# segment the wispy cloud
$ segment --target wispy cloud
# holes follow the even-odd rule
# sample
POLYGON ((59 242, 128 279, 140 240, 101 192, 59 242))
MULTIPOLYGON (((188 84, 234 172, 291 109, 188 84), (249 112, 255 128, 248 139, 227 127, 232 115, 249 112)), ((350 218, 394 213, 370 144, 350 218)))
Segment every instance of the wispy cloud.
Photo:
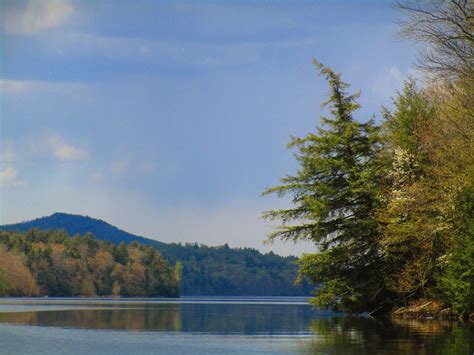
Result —
POLYGON ((66 22, 73 12, 73 6, 69 1, 61 0, 50 0, 46 1, 30 0, 22 7, 16 6, 7 10, 4 19, 4 27, 7 32, 17 34, 29 35, 61 26, 66 22))
POLYGON ((4 139, 1 149, 0 156, 0 163, 23 163, 28 162, 57 160, 64 162, 84 161, 90 159, 90 154, 88 150, 75 144, 68 142, 62 135, 55 133, 49 134, 40 134, 37 136, 26 136, 15 139, 4 139))
POLYGON ((103 180, 104 178, 104 174, 100 172, 95 172, 90 175, 90 180, 93 182, 98 182, 103 180))
POLYGON ((417 77, 417 72, 413 70, 402 71, 402 70, 395 66, 390 66, 392 67, 387 67, 374 78, 372 88, 372 94, 375 99, 377 99, 373 101, 381 102, 385 102, 395 95, 395 93, 403 87, 403 83, 409 76, 413 77, 417 77))
POLYGON ((85 55, 110 59, 130 60, 136 62, 144 62, 158 64, 170 64, 200 68, 220 67, 238 64, 252 64, 264 62, 265 53, 276 49, 301 48, 313 48, 317 42, 313 37, 302 37, 291 39, 277 40, 277 39, 257 41, 233 41, 225 43, 211 43, 199 41, 183 41, 161 40, 112 36, 101 36, 85 33, 76 33, 57 34, 44 43, 51 54, 65 56, 85 55))
POLYGON ((0 187, 4 188, 7 187, 20 187, 25 186, 25 182, 21 180, 18 179, 18 170, 15 168, 11 167, 7 167, 0 170, 0 187))
POLYGON ((119 176, 123 174, 130 166, 130 161, 127 159, 122 159, 118 161, 113 163, 110 168, 111 172, 115 175, 119 176))
POLYGON ((21 94, 33 92, 39 92, 46 93, 44 92, 54 93, 75 90, 85 89, 87 85, 83 83, 71 82, 50 81, 28 80, 22 80, 0 79, 0 93, 7 94, 21 94))
POLYGON ((96 171, 92 173, 89 177, 90 181, 95 182, 99 182, 113 178, 120 179, 125 177, 126 178, 148 175, 153 174, 156 170, 156 165, 149 161, 138 161, 135 159, 131 159, 128 157, 124 157, 113 162, 107 167, 103 167, 103 170, 96 171))
POLYGON ((81 161, 89 159, 89 152, 86 150, 75 146, 66 142, 60 135, 54 134, 49 137, 48 141, 53 154, 56 158, 62 161, 81 161))
POLYGON ((0 92, 6 93, 7 92, 22 92, 29 91, 32 87, 32 83, 31 81, 11 80, 0 80, 0 92))
POLYGON ((6 142, 1 148, 0 159, 0 163, 9 163, 13 162, 17 159, 17 155, 13 149, 10 142, 6 142))
POLYGON ((14 168, 9 167, 1 170, 0 171, 0 184, 4 185, 13 181, 16 179, 18 173, 16 169, 14 168))

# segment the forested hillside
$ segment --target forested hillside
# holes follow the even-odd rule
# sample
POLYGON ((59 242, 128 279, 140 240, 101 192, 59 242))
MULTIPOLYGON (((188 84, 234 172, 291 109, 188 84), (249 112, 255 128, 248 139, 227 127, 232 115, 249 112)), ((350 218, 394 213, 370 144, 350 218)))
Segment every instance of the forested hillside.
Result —
POLYGON ((288 195, 293 201, 292 208, 265 212, 265 218, 282 221, 282 226, 269 237, 293 240, 312 240, 319 248, 319 252, 302 257, 301 271, 318 287, 313 301, 318 307, 355 312, 372 311, 385 313, 397 307, 424 300, 467 316, 474 308, 474 3, 470 1, 404 1, 398 6, 406 16, 401 34, 422 44, 426 49, 421 52, 418 67, 425 75, 422 81, 409 78, 400 92, 394 94, 393 110, 382 110, 380 123, 359 115, 359 94, 343 81, 340 74, 316 61, 316 69, 329 84, 330 94, 326 103, 327 115, 323 117, 321 127, 301 138, 293 138, 289 146, 295 150, 299 166, 298 171, 281 179, 281 185, 266 190, 267 194, 288 195))
POLYGON ((122 242, 128 244, 136 241, 144 245, 157 245, 164 244, 157 241, 149 239, 129 233, 101 220, 85 216, 62 213, 55 213, 49 216, 14 224, 0 226, 0 229, 26 232, 34 228, 41 230, 64 230, 71 236, 76 234, 83 235, 89 232, 95 235, 98 239, 112 242, 118 244, 122 242))
POLYGON ((226 245, 218 247, 211 247, 203 245, 187 245, 167 244, 159 249, 172 264, 179 261, 183 264, 183 276, 181 284, 182 295, 248 295, 261 296, 265 295, 278 296, 304 296, 309 295, 309 286, 306 282, 302 284, 294 285, 298 269, 295 257, 282 257, 273 253, 263 254, 252 248, 234 249, 230 248, 226 245))
POLYGON ((93 218, 62 213, 55 213, 53 215, 22 223, 1 226, 0 229, 15 231, 28 231, 34 228, 42 230, 57 230, 62 229, 70 235, 83 235, 88 232, 93 234, 97 239, 111 242, 117 244, 123 243, 128 244, 135 241, 156 248, 171 265, 182 264, 182 277, 180 285, 180 294, 185 295, 246 295, 301 296, 309 294, 309 288, 307 284, 294 285, 298 269, 295 257, 282 257, 271 253, 263 254, 251 248, 237 249, 230 248, 226 245, 217 247, 194 244, 185 245, 173 243, 168 244, 134 235, 119 229, 103 221, 93 218))
POLYGON ((108 296, 112 295, 154 297, 177 297, 179 293, 180 270, 172 268, 153 247, 141 245, 135 242, 127 246, 123 243, 119 245, 97 240, 89 233, 82 237, 76 236, 71 238, 63 231, 42 231, 35 229, 27 232, 0 231, 0 296, 35 296, 39 295, 58 296, 108 296))

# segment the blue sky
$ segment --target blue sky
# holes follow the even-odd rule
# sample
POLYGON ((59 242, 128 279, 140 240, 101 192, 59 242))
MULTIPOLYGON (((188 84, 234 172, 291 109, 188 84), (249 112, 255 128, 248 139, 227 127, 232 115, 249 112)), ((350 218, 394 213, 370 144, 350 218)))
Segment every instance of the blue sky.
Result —
POLYGON ((286 2, 282 1, 176 2, 138 1, 1 1, 0 130, 0 223, 12 223, 61 211, 88 215, 104 219, 128 231, 164 241, 200 242, 212 245, 250 246, 283 254, 297 254, 314 250, 309 244, 277 243, 271 246, 261 244, 275 224, 258 220, 262 210, 284 206, 288 202, 260 196, 264 188, 277 183, 279 177, 294 172, 297 166, 286 146, 290 135, 302 136, 319 124, 320 105, 328 92, 327 84, 317 76, 311 61, 315 57, 343 74, 343 78, 362 91, 359 120, 379 115, 381 105, 390 106, 391 98, 412 69, 416 54, 413 46, 396 37, 398 13, 388 1, 348 1, 286 2))

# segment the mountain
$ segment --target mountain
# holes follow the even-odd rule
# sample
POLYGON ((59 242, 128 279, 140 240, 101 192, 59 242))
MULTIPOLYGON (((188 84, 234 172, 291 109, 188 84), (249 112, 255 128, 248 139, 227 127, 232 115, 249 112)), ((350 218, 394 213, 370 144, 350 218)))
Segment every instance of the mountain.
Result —
POLYGON ((52 215, 25 222, 0 226, 0 229, 14 231, 28 231, 34 228, 45 230, 63 229, 70 235, 83 235, 90 231, 97 239, 118 244, 122 242, 126 244, 137 242, 141 244, 154 246, 170 263, 182 262, 183 266, 183 272, 180 289, 182 295, 237 295, 260 296, 305 296, 309 294, 310 289, 306 282, 295 287, 294 283, 297 273, 296 257, 284 257, 271 253, 263 254, 252 248, 231 248, 227 245, 215 247, 210 247, 205 245, 189 244, 165 243, 129 233, 101 220, 85 216, 62 213, 55 213, 52 215))
POLYGON ((0 229, 15 231, 28 231, 34 228, 45 230, 64 229, 70 235, 78 234, 83 235, 89 232, 101 240, 109 241, 118 244, 122 242, 129 244, 135 241, 147 245, 158 245, 163 243, 126 232, 102 220, 93 218, 86 216, 77 215, 62 213, 54 213, 54 214, 29 221, 19 223, 0 226, 0 229))

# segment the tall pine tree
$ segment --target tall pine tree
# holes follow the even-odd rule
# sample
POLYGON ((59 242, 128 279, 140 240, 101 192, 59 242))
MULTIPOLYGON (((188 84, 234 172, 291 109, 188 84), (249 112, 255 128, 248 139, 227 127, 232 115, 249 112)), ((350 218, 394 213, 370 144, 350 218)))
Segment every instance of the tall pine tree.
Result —
POLYGON ((311 240, 318 246, 319 252, 315 254, 307 254, 302 257, 300 267, 301 275, 307 277, 317 286, 313 303, 320 307, 355 312, 370 310, 378 306, 384 290, 383 277, 380 272, 382 260, 378 245, 378 227, 375 215, 380 202, 380 191, 379 184, 381 165, 376 162, 380 145, 379 129, 374 123, 372 119, 363 124, 353 119, 353 113, 361 107, 357 102, 359 94, 348 94, 349 84, 342 82, 340 75, 315 60, 314 63, 321 75, 327 79, 331 89, 329 99, 322 104, 329 109, 330 117, 322 117, 322 127, 318 128, 316 133, 310 133, 303 138, 292 138, 289 147, 297 150, 295 156, 299 163, 299 169, 295 175, 289 175, 281 179, 281 185, 267 189, 263 194, 276 194, 280 197, 291 196, 293 208, 275 210, 264 212, 263 218, 273 220, 280 220, 283 224, 268 237, 272 239, 279 238, 286 240, 311 240))

